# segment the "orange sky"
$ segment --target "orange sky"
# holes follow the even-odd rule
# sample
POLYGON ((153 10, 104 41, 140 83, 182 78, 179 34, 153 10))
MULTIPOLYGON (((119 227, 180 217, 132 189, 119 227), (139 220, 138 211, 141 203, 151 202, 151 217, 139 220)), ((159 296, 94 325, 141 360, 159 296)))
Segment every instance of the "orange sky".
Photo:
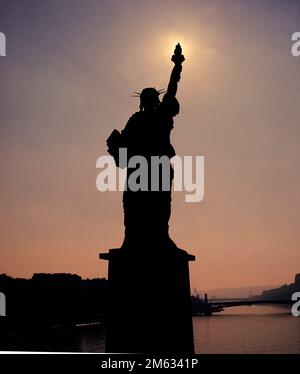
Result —
POLYGON ((300 137, 300 59, 290 54, 292 32, 299 31, 300 7, 296 1, 227 1, 162 1, 84 1, 29 1, 7 2, 0 6, 0 29, 7 37, 7 57, 0 57, 1 85, 0 170, 1 174, 0 197, 0 271, 13 276, 29 277, 35 272, 71 272, 86 277, 106 276, 106 262, 98 260, 98 253, 120 245, 123 237, 122 194, 111 192, 101 193, 96 190, 96 158, 106 153, 105 140, 113 128, 122 129, 130 115, 138 109, 138 100, 129 96, 147 86, 166 87, 172 65, 169 60, 173 42, 181 41, 186 58, 178 95, 182 112, 176 117, 172 141, 179 155, 205 155, 205 197, 203 203, 185 203, 183 193, 174 193, 170 233, 178 245, 196 255, 197 261, 191 265, 191 285, 200 289, 207 288, 279 284, 292 281, 294 274, 300 271, 299 231, 300 213, 299 141, 300 137))

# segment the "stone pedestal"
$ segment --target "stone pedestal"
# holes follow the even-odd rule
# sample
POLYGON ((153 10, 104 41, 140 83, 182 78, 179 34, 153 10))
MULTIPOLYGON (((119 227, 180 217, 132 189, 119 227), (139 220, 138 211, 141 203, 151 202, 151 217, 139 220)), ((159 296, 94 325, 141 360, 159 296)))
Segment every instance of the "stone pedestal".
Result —
POLYGON ((143 353, 193 353, 194 349, 188 261, 194 261, 195 257, 180 249, 171 249, 152 251, 143 251, 142 247, 140 251, 131 251, 127 249, 112 249, 107 253, 100 254, 100 258, 109 261, 108 268, 108 279, 109 295, 106 313, 106 352, 143 353))

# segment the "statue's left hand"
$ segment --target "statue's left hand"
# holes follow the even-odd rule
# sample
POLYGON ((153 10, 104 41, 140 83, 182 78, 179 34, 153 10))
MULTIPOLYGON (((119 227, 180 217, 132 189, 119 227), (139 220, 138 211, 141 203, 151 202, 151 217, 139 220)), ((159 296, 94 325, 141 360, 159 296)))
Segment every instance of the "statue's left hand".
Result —
POLYGON ((106 141, 108 147, 111 148, 115 147, 119 143, 121 135, 119 131, 115 129, 114 129, 106 141))

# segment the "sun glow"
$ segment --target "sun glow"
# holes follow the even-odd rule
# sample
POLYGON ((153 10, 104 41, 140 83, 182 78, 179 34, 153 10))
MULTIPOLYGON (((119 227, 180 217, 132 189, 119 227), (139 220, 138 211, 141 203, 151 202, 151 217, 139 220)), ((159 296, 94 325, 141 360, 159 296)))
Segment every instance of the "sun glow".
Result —
POLYGON ((191 48, 190 49, 191 41, 186 38, 182 36, 169 36, 165 44, 168 47, 166 48, 165 49, 165 54, 169 56, 172 56, 173 53, 176 45, 178 43, 181 45, 182 49, 182 53, 187 56, 190 56, 191 48))
POLYGON ((174 52, 175 47, 178 42, 182 48, 182 52, 185 57, 186 61, 185 65, 187 65, 189 69, 197 67, 198 70, 210 67, 215 59, 217 51, 215 50, 214 46, 206 43, 206 41, 200 38, 194 33, 192 39, 190 35, 180 34, 167 34, 163 35, 158 38, 157 47, 157 57, 159 60, 159 62, 166 66, 169 66, 170 60, 174 52))
POLYGON ((167 45, 167 50, 166 52, 168 55, 173 54, 176 44, 178 43, 181 45, 184 55, 184 53, 189 54, 190 48, 190 42, 184 38, 179 36, 174 36, 176 37, 172 37, 168 38, 167 45))
POLYGON ((165 35, 160 37, 157 44, 158 51, 160 58, 161 58, 168 64, 174 52, 175 47, 177 43, 181 43, 180 44, 182 48, 182 52, 185 56, 185 58, 190 58, 191 50, 192 50, 191 46, 191 42, 189 38, 185 37, 182 35, 176 35, 174 34, 170 35, 165 35))

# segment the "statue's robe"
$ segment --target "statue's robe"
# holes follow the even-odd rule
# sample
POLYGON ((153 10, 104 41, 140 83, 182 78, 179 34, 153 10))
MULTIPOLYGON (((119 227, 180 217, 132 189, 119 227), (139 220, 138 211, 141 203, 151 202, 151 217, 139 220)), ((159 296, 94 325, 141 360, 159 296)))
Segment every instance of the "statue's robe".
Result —
MULTIPOLYGON (((171 210, 171 190, 173 175, 173 170, 170 164, 170 159, 175 155, 175 151, 170 141, 170 136, 174 122, 173 117, 179 113, 179 103, 175 97, 170 97, 166 93, 161 103, 156 110, 152 112, 142 111, 137 112, 130 117, 125 127, 122 131, 116 142, 116 146, 109 149, 110 153, 117 159, 117 152, 121 147, 127 149, 128 159, 133 156, 144 156, 148 162, 148 191, 132 191, 127 187, 123 195, 125 235, 124 246, 131 248, 148 245, 154 247, 167 246, 174 243, 169 239, 168 230, 168 226, 171 210), (169 161, 170 174, 169 187, 167 191, 163 190, 161 183, 158 191, 151 191, 151 156, 166 156, 169 161)), ((129 176, 140 166, 136 168, 127 168, 127 185, 129 176)), ((160 171, 160 183, 162 181, 162 168, 160 171)))

